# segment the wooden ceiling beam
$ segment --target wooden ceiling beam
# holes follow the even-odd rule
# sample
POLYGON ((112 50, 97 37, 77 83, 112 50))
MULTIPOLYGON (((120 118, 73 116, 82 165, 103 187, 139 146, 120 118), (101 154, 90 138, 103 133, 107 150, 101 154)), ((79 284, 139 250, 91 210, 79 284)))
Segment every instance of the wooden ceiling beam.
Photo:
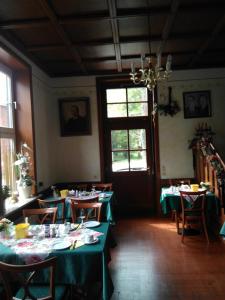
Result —
POLYGON ((204 42, 200 47, 198 51, 195 54, 188 65, 189 67, 193 67, 194 65, 197 61, 203 54, 207 49, 212 42, 213 42, 216 37, 224 27, 225 25, 225 13, 218 21, 213 30, 206 40, 204 42))
POLYGON ((180 3, 180 0, 172 0, 170 12, 168 15, 165 25, 163 29, 162 35, 162 39, 158 48, 158 53, 163 53, 164 48, 167 40, 169 36, 171 30, 176 16, 177 14, 180 3))
POLYGON ((114 44, 114 48, 116 57, 117 69, 118 72, 122 72, 121 52, 120 46, 119 33, 118 25, 117 18, 116 20, 117 14, 116 5, 114 0, 107 0, 108 4, 109 14, 111 18, 111 24, 113 40, 114 44))
MULTIPOLYGON (((107 39, 102 39, 90 41, 84 41, 72 43, 73 48, 74 47, 86 47, 99 46, 112 45, 113 43, 113 39, 109 38, 107 39)), ((203 38, 208 37, 208 33, 207 32, 203 32, 199 33, 197 31, 193 32, 185 33, 174 34, 170 35, 167 40, 169 41, 174 40, 184 39, 184 40, 196 38, 203 38)), ((45 45, 37 45, 26 47, 27 51, 32 52, 46 51, 53 50, 63 49, 67 46, 61 44, 57 44, 51 45, 52 44, 47 44, 45 45)), ((149 36, 145 35, 141 36, 132 36, 124 37, 120 38, 120 45, 123 44, 135 43, 142 42, 142 43, 147 42, 149 36)), ((151 36, 151 42, 160 42, 162 39, 161 35, 153 35, 155 36, 151 36)))
MULTIPOLYGON (((111 62, 116 60, 116 57, 114 56, 106 56, 104 57, 83 57, 83 61, 86 63, 109 62, 111 62)), ((48 60, 44 60, 43 58, 42 63, 45 62, 49 64, 65 63, 69 63, 74 61, 70 59, 60 59, 54 60, 56 59, 48 60)), ((140 55, 138 54, 136 55, 125 55, 121 56, 121 59, 124 61, 136 61, 140 62, 140 55)), ((175 56, 189 56, 194 55, 195 51, 177 51, 172 53, 175 56)), ((207 54, 212 55, 220 54, 220 55, 224 53, 224 50, 222 49, 215 49, 217 50, 212 50, 207 52, 207 54)), ((167 57, 168 53, 165 52, 162 57, 167 57)), ((156 56, 156 53, 152 53, 153 56, 156 56)))
POLYGON ((86 68, 84 66, 81 59, 80 55, 76 49, 72 46, 72 43, 61 25, 60 25, 56 16, 53 10, 45 0, 38 0, 39 3, 42 9, 46 15, 50 20, 53 27, 59 36, 62 40, 69 52, 72 56, 75 61, 78 65, 81 70, 84 74, 87 74, 86 68))
POLYGON ((29 19, 17 21, 10 21, 0 22, 0 29, 5 30, 12 30, 21 29, 25 29, 29 28, 30 29, 44 27, 49 25, 50 23, 49 19, 45 18, 41 18, 39 19, 29 19))

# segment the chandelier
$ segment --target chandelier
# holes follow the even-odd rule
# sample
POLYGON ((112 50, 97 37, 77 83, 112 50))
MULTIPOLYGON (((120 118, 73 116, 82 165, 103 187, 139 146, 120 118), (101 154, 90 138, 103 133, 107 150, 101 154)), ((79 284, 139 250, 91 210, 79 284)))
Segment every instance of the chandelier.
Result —
POLYGON ((157 54, 157 62, 155 66, 154 66, 151 55, 151 51, 150 53, 150 57, 145 57, 145 55, 141 55, 141 68, 136 72, 133 61, 131 64, 131 69, 130 78, 133 82, 135 84, 142 84, 146 86, 150 91, 153 91, 156 86, 158 81, 167 80, 172 72, 171 68, 172 56, 170 55, 167 56, 167 60, 165 68, 164 69, 161 65, 161 54, 157 54))

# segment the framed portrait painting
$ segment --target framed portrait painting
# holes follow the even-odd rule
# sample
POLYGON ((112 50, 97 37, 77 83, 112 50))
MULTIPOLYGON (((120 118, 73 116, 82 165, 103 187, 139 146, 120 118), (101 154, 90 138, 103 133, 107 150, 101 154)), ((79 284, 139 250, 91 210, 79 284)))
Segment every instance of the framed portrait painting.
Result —
POLYGON ((197 91, 195 92, 184 92, 183 94, 184 114, 184 118, 194 118, 211 117, 212 114, 211 109, 211 102, 210 91, 197 91))
POLYGON ((80 98, 67 98, 59 99, 59 112, 60 124, 61 136, 65 136, 86 135, 90 135, 91 133, 90 107, 89 98, 87 97, 82 97, 80 98))

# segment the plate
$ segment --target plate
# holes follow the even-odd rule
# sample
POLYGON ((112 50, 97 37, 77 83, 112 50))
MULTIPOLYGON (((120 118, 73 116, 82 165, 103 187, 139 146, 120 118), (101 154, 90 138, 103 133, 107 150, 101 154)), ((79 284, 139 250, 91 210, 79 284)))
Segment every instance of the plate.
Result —
POLYGON ((55 250, 63 250, 69 248, 71 246, 71 242, 67 241, 62 241, 60 242, 61 241, 54 243, 53 248, 55 250))
POLYGON ((89 243, 85 242, 86 245, 88 245, 94 244, 98 243, 99 239, 97 237, 91 242, 87 242, 89 243))
POLYGON ((96 221, 86 221, 88 222, 84 222, 85 227, 87 228, 91 228, 96 227, 100 225, 100 222, 96 221))
POLYGON ((107 197, 106 193, 102 193, 102 191, 99 195, 100 198, 104 198, 107 197))

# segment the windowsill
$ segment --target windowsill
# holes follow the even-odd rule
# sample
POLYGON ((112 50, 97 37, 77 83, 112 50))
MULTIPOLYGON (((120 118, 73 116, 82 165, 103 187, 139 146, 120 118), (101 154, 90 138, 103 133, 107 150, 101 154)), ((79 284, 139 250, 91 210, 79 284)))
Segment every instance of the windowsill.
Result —
POLYGON ((6 217, 12 213, 17 212, 15 211, 19 210, 29 204, 36 200, 38 197, 39 196, 35 196, 25 199, 19 199, 19 201, 15 203, 10 203, 9 198, 5 200, 4 216, 6 217))

